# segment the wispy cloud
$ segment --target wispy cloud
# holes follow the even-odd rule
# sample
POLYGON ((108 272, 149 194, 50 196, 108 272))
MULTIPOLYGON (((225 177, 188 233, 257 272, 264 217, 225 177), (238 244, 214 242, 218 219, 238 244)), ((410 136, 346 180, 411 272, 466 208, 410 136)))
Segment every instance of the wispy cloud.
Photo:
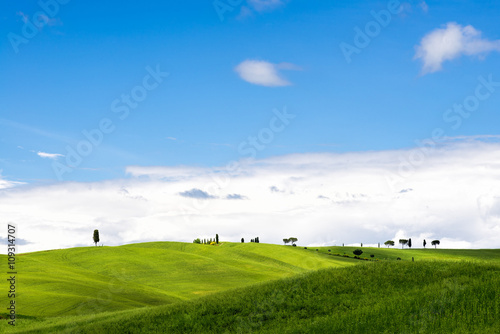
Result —
POLYGON ((445 61, 449 61, 464 55, 468 56, 483 55, 493 51, 500 51, 500 40, 489 40, 482 37, 482 33, 471 25, 463 26, 453 22, 449 22, 445 27, 434 30, 422 38, 421 42, 416 48, 416 52, 415 59, 420 59, 424 62, 422 72, 425 74, 442 70, 442 65, 445 61))
POLYGON ((64 155, 55 153, 51 153, 41 152, 40 151, 36 153, 39 157, 44 158, 56 160, 60 157, 64 157, 64 155))
POLYGON ((30 125, 19 123, 18 122, 0 118, 0 126, 6 126, 25 132, 57 140, 66 143, 72 143, 75 141, 67 137, 61 136, 55 133, 49 132, 45 130, 34 127, 30 125))
POLYGON ((243 200, 248 199, 247 197, 239 194, 228 194, 226 197, 226 199, 231 200, 243 200))
POLYGON ((251 60, 245 60, 234 69, 243 80, 256 85, 271 87, 287 86, 292 84, 280 75, 279 70, 299 70, 301 67, 289 63, 273 64, 265 61, 251 60))
POLYGON ((25 183, 12 181, 6 179, 2 176, 2 172, 3 172, 0 168, 0 190, 3 189, 12 188, 23 184, 25 183))

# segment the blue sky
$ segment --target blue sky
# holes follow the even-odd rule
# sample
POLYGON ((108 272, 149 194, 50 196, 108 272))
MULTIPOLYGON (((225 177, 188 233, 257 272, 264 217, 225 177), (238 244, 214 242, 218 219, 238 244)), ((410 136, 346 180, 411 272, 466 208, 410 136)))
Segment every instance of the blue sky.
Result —
MULTIPOLYGON (((71 1, 44 0, 2 3, 0 18, 0 74, 0 178, 8 192, 66 185, 68 181, 89 184, 132 182, 137 178, 151 178, 153 167, 171 171, 212 170, 251 157, 265 165, 279 157, 298 154, 302 157, 317 154, 383 154, 394 151, 411 152, 441 128, 440 137, 433 145, 460 145, 470 143, 494 145, 498 135, 500 91, 494 83, 500 80, 500 31, 499 26, 500 4, 493 1, 333 1, 271 0, 226 1, 109 1, 93 4, 71 1), (68 165, 70 150, 88 149, 89 141, 82 131, 96 133, 89 152, 75 165, 68 165), (475 103, 463 114, 448 110, 458 104, 475 103), (123 96, 140 96, 135 107, 126 107, 123 96), (294 115, 285 122, 275 120, 277 113, 294 115), (345 45, 358 49, 346 58, 345 45), (34 32, 28 28, 37 21, 42 22, 34 32), (368 35, 360 45, 359 30, 368 35), (478 86, 484 99, 476 100, 478 86), (258 138, 253 150, 251 137, 258 138), (156 81, 153 72, 163 73, 156 81)), ((190 184, 184 191, 204 189, 201 185, 190 184)), ((484 192, 496 199, 496 190, 480 189, 484 192)), ((333 240, 318 240, 311 236, 311 242, 325 242, 333 240)), ((390 162, 397 167, 401 158, 390 162)))
MULTIPOLYGON (((96 128, 101 118, 111 118, 116 124, 116 131, 107 137, 81 165, 81 169, 64 176, 65 180, 97 180, 122 176, 126 165, 220 165, 238 157, 237 145, 268 123, 272 109, 285 107, 297 116, 293 124, 258 155, 264 157, 301 152, 340 152, 394 149, 415 146, 414 140, 428 137, 432 129, 443 124, 442 115, 445 110, 472 92, 480 75, 487 75, 500 64, 498 55, 464 56, 444 62, 442 71, 421 76, 422 61, 415 59, 415 48, 424 36, 449 22, 472 26, 481 31, 484 39, 499 39, 496 18, 500 7, 474 2, 429 3, 426 11, 419 2, 406 3, 400 14, 391 14, 390 21, 348 64, 339 46, 342 42, 354 45, 355 27, 361 28, 374 19, 370 13, 388 9, 388 1, 320 2, 288 1, 259 12, 245 2, 224 14, 222 23, 211 1, 157 2, 146 5, 135 1, 115 2, 90 6, 71 1, 59 8, 50 22, 26 44, 19 44, 17 54, 9 41, 4 38, 0 62, 2 77, 1 140, 3 173, 17 180, 56 179, 49 159, 39 157, 31 151, 66 155, 66 145, 74 145, 83 138, 81 131, 96 128), (171 75, 137 107, 125 121, 118 121, 110 106, 111 102, 142 82, 146 66, 157 67, 171 75), (299 70, 282 70, 281 75, 292 84, 282 87, 267 87, 244 82, 235 71, 235 66, 246 60, 294 64, 299 70), (242 8, 250 8, 252 15, 241 17, 242 8), (491 19, 485 19, 485 6, 491 19)), ((448 136, 488 134, 495 133, 498 116, 494 108, 500 97, 493 97, 458 130, 449 131, 448 136)), ((23 16, 33 20, 34 14, 44 9, 35 2, 3 5, 2 36, 12 32, 22 36, 23 16)))

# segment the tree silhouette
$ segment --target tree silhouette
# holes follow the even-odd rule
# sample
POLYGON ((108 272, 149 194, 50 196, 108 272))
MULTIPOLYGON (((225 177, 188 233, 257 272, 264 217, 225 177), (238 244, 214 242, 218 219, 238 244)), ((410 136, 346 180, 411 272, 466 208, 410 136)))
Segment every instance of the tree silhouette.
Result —
POLYGON ((219 244, 219 237, 217 233, 216 236, 216 244, 219 244))
POLYGON ((97 244, 100 240, 99 236, 99 232, 96 228, 93 233, 93 240, 95 244, 96 247, 97 245, 97 244))
POLYGON ((409 238, 408 243, 408 247, 411 248, 412 246, 411 238, 409 238))
POLYGON ((358 256, 360 256, 363 252, 363 251, 359 249, 355 249, 357 250, 353 251, 353 255, 354 254, 358 256))
POLYGON ((435 246, 436 249, 438 247, 436 246, 440 244, 440 241, 438 240, 434 240, 431 242, 431 245, 433 245, 435 246))
POLYGON ((388 246, 386 247, 394 246, 395 244, 395 242, 391 240, 386 241, 384 244, 384 245, 388 246))
POLYGON ((298 239, 294 237, 290 237, 289 239, 293 246, 298 240, 298 239))
POLYGON ((244 238, 241 238, 241 243, 244 243, 244 238))
POLYGON ((404 247, 408 242, 408 240, 406 239, 399 239, 399 244, 403 245, 402 246, 403 249, 404 247))
POLYGON ((425 248, 427 243, 426 242, 425 238, 423 241, 423 247, 425 248))
POLYGON ((285 245, 289 243, 290 241, 290 239, 286 238, 284 238, 283 241, 285 245))

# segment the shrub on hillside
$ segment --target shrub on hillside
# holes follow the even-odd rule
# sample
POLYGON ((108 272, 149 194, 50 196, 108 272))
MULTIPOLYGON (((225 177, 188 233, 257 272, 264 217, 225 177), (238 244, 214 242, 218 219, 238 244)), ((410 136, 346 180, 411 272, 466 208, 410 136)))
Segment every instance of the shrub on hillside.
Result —
POLYGON ((358 256, 362 254, 364 252, 362 250, 358 249, 357 249, 353 251, 353 255, 354 254, 358 256))

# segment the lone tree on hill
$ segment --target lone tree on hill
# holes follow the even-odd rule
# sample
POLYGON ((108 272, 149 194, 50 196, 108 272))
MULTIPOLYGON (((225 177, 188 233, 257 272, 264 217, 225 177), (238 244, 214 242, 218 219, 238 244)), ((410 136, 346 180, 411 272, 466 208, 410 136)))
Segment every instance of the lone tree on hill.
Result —
POLYGON ((395 245, 394 241, 390 240, 387 241, 383 244, 386 245, 388 247, 393 246, 395 245))
POLYGON ((241 238, 241 243, 244 243, 244 238, 241 238))
POLYGON ((283 241, 285 245, 289 243, 290 241, 290 239, 286 238, 284 238, 283 241))
POLYGON ((99 236, 99 232, 96 228, 93 233, 93 240, 95 244, 96 247, 97 245, 97 244, 100 240, 99 236))
POLYGON ((298 240, 298 239, 294 237, 290 237, 289 240, 292 244, 293 246, 298 240))
POLYGON ((409 238, 408 243, 408 247, 411 248, 412 246, 411 238, 409 238))
POLYGON ((423 241, 423 247, 425 248, 427 243, 426 242, 425 238, 423 241))
POLYGON ((435 246, 436 249, 438 247, 436 246, 440 244, 440 241, 438 240, 434 240, 431 242, 431 245, 433 245, 435 246))
POLYGON ((408 242, 408 240, 406 239, 399 239, 399 244, 403 245, 402 246, 403 249, 404 247, 408 242))
POLYGON ((219 237, 217 233, 216 236, 216 244, 219 244, 219 237))

